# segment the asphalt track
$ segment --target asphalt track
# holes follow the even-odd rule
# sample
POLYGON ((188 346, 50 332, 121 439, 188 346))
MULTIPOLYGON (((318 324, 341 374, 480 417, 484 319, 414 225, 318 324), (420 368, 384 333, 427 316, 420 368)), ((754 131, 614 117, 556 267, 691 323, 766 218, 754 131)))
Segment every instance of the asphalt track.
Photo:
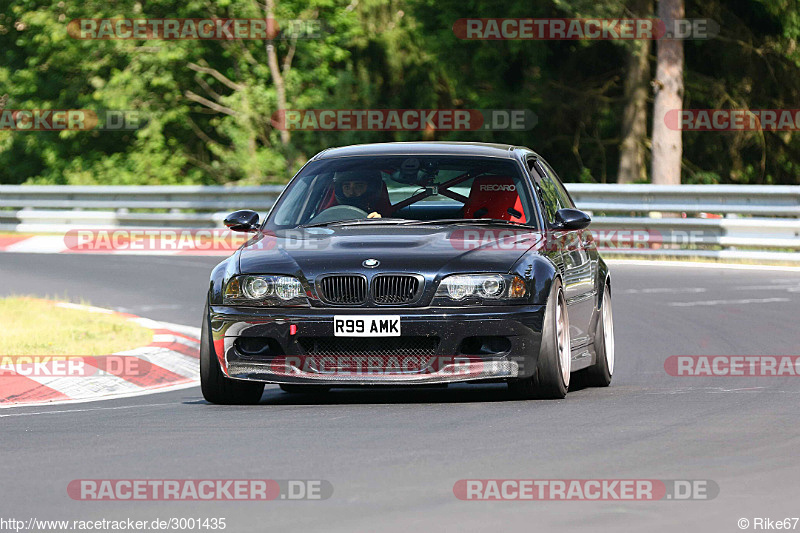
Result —
MULTIPOLYGON (((207 405, 196 388, 132 398, 71 405, 0 409, 0 518, 87 519, 226 517, 229 531, 557 531, 739 531, 739 518, 782 518, 800 516, 800 378, 684 378, 666 375, 663 365, 669 355, 797 355, 800 350, 800 272, 612 265, 618 367, 611 388, 576 390, 563 401, 511 401, 504 386, 459 386, 446 389, 362 391, 338 389, 322 400, 298 399, 268 385, 260 406, 230 407, 207 405), (322 501, 220 502, 90 502, 70 500, 65 488, 72 479, 206 478, 328 479, 334 486, 333 498, 322 501), (720 486, 719 497, 709 501, 603 502, 459 501, 452 493, 454 482, 464 478, 609 479, 711 479, 720 486)), ((197 326, 213 258, 0 254, 0 294, 30 294, 87 301, 157 319, 197 326)))

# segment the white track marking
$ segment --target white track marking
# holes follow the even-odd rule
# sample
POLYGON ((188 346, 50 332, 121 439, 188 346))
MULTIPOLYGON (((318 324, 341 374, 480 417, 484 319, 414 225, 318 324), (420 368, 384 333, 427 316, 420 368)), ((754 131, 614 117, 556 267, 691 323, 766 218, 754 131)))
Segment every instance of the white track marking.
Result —
POLYGON ((165 322, 162 322, 162 324, 166 325, 167 329, 193 337, 193 338, 200 339, 201 335, 201 327, 189 326, 165 322))
POLYGON ((787 298, 764 298, 762 299, 749 299, 727 300, 711 300, 701 301, 679 302, 670 302, 668 306, 679 307, 705 306, 724 305, 743 305, 750 304, 773 303, 788 302, 793 301, 787 298))
POLYGON ((57 307, 64 308, 80 310, 88 312, 106 314, 114 314, 113 310, 98 307, 72 303, 66 302, 56 302, 54 305, 57 307))
POLYGON ((199 348, 200 341, 195 339, 196 340, 191 340, 181 336, 166 334, 154 334, 152 342, 156 342, 177 343, 187 346, 191 348, 199 348))
POLYGON ((67 413, 86 412, 106 410, 117 410, 138 408, 176 405, 172 403, 161 403, 159 404, 149 404, 111 407, 102 407, 82 409, 57 410, 30 412, 4 414, 0 414, 0 418, 11 417, 31 416, 42 415, 67 413))
POLYGON ((733 287, 731 289, 740 291, 745 290, 756 290, 760 291, 765 290, 780 290, 788 292, 800 292, 800 285, 772 284, 774 285, 759 285, 747 286, 733 287))
MULTIPOLYGON (((14 404, 8 405, 0 404, 0 409, 43 407, 54 405, 75 404, 113 400, 173 391, 195 387, 199 387, 199 382, 192 382, 188 383, 182 383, 170 386, 152 389, 140 389, 140 391, 120 394, 112 397, 60 400, 45 402, 38 402, 35 404, 14 404)), ((0 417, 7 416, 12 415, 0 415, 0 417)))
POLYGON ((708 290, 705 288, 646 288, 642 289, 625 289, 621 291, 616 291, 625 294, 666 294, 689 293, 703 293, 708 290))
POLYGON ((799 390, 790 390, 761 387, 731 388, 714 387, 694 387, 690 388, 683 388, 670 390, 656 391, 647 391, 643 394, 652 395, 673 395, 698 393, 721 394, 732 393, 736 394, 745 393, 774 394, 800 394, 799 390))
POLYGON ((134 311, 139 313, 151 311, 164 309, 168 310, 175 309, 181 309, 185 307, 177 304, 158 304, 156 305, 141 305, 133 307, 128 308, 124 307, 116 307, 115 310, 119 312, 135 314, 134 311))
POLYGON ((188 326, 166 322, 160 321, 155 321, 144 318, 139 319, 132 319, 144 327, 156 329, 166 329, 189 336, 199 341, 201 333, 201 328, 192 326, 188 326))
POLYGON ((606 260, 609 265, 630 266, 650 266, 665 267, 688 268, 724 269, 737 270, 776 271, 800 273, 800 267, 787 266, 765 265, 734 264, 680 261, 638 260, 613 259, 606 260))
POLYGON ((64 241, 64 236, 34 236, 7 246, 4 251, 8 252, 41 253, 60 253, 64 251, 68 248, 64 241))

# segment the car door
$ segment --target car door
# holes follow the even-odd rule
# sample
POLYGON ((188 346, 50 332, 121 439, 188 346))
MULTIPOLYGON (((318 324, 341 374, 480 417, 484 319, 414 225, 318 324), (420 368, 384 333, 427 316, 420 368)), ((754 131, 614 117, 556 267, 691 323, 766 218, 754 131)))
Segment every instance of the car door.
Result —
MULTIPOLYGON (((596 294, 594 279, 594 263, 588 247, 593 246, 590 232, 586 230, 575 230, 567 232, 559 231, 550 234, 549 242, 560 243, 558 256, 561 262, 558 266, 562 271, 564 290, 568 308, 570 323, 571 346, 573 350, 589 344, 590 340, 589 332, 596 294)), ((537 158, 531 158, 529 162, 529 168, 542 204, 542 212, 551 233, 556 211, 563 208, 575 208, 574 204, 558 178, 547 163, 537 158)))

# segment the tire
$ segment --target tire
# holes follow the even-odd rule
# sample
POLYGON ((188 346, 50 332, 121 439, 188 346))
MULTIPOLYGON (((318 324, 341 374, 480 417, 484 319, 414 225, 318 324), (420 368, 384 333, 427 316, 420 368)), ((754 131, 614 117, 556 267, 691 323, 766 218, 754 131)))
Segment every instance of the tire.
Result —
POLYGON ((548 300, 544 319, 541 344, 536 369, 531 377, 516 380, 509 382, 509 389, 515 397, 522 399, 562 399, 566 396, 570 382, 571 360, 569 320, 565 298, 560 278, 556 278, 553 282, 548 300))
POLYGON ((615 360, 615 348, 610 287, 606 282, 604 289, 597 326, 595 332, 594 348, 597 359, 596 363, 585 370, 585 378, 587 386, 598 387, 606 387, 610 385, 613 375, 615 360))
POLYGON ((308 385, 286 384, 280 384, 279 388, 285 392, 292 394, 323 394, 330 391, 331 387, 320 385, 308 385))
POLYGON ((222 371, 213 346, 213 341, 209 325, 208 306, 206 306, 201 329, 200 364, 201 389, 204 397, 210 403, 226 405, 249 405, 258 404, 263 393, 264 383, 239 381, 228 378, 222 371))

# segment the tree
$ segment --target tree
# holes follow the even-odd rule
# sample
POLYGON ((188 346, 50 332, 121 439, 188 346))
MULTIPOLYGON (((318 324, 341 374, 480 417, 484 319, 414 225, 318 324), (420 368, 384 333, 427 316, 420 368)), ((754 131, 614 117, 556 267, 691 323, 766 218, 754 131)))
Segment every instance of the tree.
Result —
MULTIPOLYGON (((665 128, 664 112, 671 109, 796 109, 800 96, 800 16, 796 0, 754 0, 685 2, 686 17, 715 21, 719 32, 710 38, 659 42, 659 70, 653 77, 649 42, 621 40, 463 40, 454 35, 453 22, 461 18, 502 17, 627 19, 653 16, 654 0, 550 0, 528 4, 512 0, 174 0, 83 0, 79 2, 8 0, 0 3, 0 107, 7 109, 88 109, 98 112, 121 110, 138 113, 142 120, 138 129, 43 132, 0 130, 0 183, 63 184, 239 184, 284 183, 306 158, 327 147, 354 143, 427 139, 495 142, 531 146, 548 159, 565 181, 604 182, 643 181, 649 173, 649 134, 654 133, 653 181, 666 174, 672 183, 796 184, 800 173, 800 135, 791 130, 678 131, 665 128), (282 130, 271 119, 282 109, 530 109, 539 119, 532 129, 509 131, 386 131, 282 130), (272 15, 280 24, 272 40, 83 40, 69 37, 66 24, 77 18, 259 18, 272 15), (656 117, 651 131, 649 82, 654 77, 656 117), (289 21, 306 21, 305 31, 293 31, 289 21)), ((661 0, 659 10, 677 13, 662 16, 668 24, 683 14, 679 0, 661 0)))
MULTIPOLYGON (((622 118, 622 141, 620 145, 619 165, 617 176, 617 183, 630 183, 647 180, 647 170, 645 162, 647 130, 647 104, 650 73, 650 58, 651 42, 648 38, 631 41, 628 47, 628 56, 624 87, 624 95, 625 103, 622 118)), ((632 0, 630 7, 631 14, 635 17, 646 17, 652 15, 652 0, 632 0)))
MULTIPOLYGON (((668 127, 665 118, 669 110, 678 110, 682 108, 684 88, 683 81, 683 42, 679 39, 669 39, 665 37, 658 40, 656 75, 654 82, 655 97, 653 117, 652 150, 652 183, 657 184, 681 184, 682 139, 680 130, 668 127)), ((668 32, 674 29, 676 20, 684 18, 684 0, 658 0, 658 16, 664 23, 668 32)))

